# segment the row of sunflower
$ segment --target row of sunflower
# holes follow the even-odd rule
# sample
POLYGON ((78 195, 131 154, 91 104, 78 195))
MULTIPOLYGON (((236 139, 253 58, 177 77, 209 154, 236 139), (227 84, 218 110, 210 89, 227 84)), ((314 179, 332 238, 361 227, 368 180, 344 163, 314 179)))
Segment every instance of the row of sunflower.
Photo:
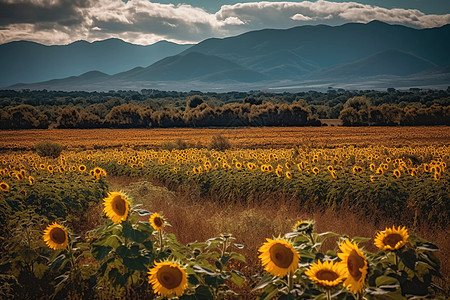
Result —
POLYGON ((264 299, 403 299, 414 297, 439 297, 432 277, 440 277, 439 262, 433 253, 439 249, 431 243, 409 234, 406 227, 391 227, 377 233, 374 243, 380 252, 374 253, 364 250, 358 243, 368 242, 370 238, 340 236, 334 232, 315 233, 313 221, 300 221, 293 227, 293 231, 283 236, 267 240, 259 249, 261 265, 265 270, 249 278, 231 267, 233 261, 245 262, 245 258, 231 249, 242 249, 244 245, 236 244, 231 234, 225 234, 202 243, 197 242, 182 246, 174 235, 165 233, 165 227, 170 225, 159 213, 151 213, 132 204, 123 193, 113 192, 103 201, 104 212, 109 219, 107 223, 88 233, 89 244, 78 243, 78 238, 59 223, 49 224, 42 237, 49 248, 59 251, 48 264, 66 271, 56 286, 55 295, 61 295, 62 288, 79 285, 83 276, 78 262, 83 254, 79 249, 88 249, 99 265, 95 274, 97 283, 94 289, 102 290, 108 285, 113 288, 114 296, 133 297, 129 291, 139 292, 145 295, 158 298, 201 299, 229 299, 243 297, 236 290, 246 282, 246 286, 253 285, 252 293, 246 295, 253 298, 264 299), (325 253, 321 252, 323 242, 331 237, 338 242, 338 251, 330 250, 325 253), (63 265, 71 265, 64 270, 63 265))
POLYGON ((393 219, 397 221, 411 220, 407 225, 416 225, 421 223, 445 224, 449 216, 449 195, 447 189, 449 178, 447 169, 450 153, 448 146, 431 146, 394 148, 384 146, 361 148, 343 146, 331 149, 303 149, 298 147, 289 149, 236 149, 221 151, 204 149, 164 150, 107 149, 78 152, 64 151, 62 156, 57 159, 44 158, 32 153, 18 153, 3 155, 0 159, 0 195, 14 189, 17 183, 28 182, 32 185, 43 185, 42 177, 49 181, 70 176, 87 178, 89 173, 96 180, 103 177, 108 173, 114 176, 145 176, 163 183, 171 187, 187 186, 200 189, 200 194, 212 195, 221 201, 251 201, 255 199, 265 199, 282 195, 286 198, 294 198, 301 206, 347 206, 358 207, 358 211, 366 215, 375 213, 392 218, 402 216, 403 220, 393 219), (427 211, 427 215, 420 212, 427 211))

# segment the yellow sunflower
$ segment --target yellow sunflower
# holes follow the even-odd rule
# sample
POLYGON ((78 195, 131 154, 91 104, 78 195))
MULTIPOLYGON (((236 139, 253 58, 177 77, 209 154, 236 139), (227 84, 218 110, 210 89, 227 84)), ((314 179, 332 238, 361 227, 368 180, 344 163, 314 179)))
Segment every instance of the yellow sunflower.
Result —
POLYGON ((323 264, 320 260, 316 263, 313 263, 310 267, 305 273, 307 276, 317 284, 324 288, 330 288, 335 286, 339 284, 344 280, 346 276, 346 272, 343 264, 336 263, 329 261, 324 261, 323 264))
POLYGON ((85 165, 80 165, 78 168, 79 171, 81 172, 85 172, 87 168, 86 167, 85 165))
POLYGON ((154 229, 158 231, 162 230, 162 229, 165 225, 164 219, 157 213, 154 213, 150 216, 149 221, 154 229))
POLYGON ((104 199, 103 205, 105 206, 104 209, 105 214, 115 223, 120 223, 126 220, 128 215, 129 209, 129 203, 123 194, 116 192, 111 192, 113 193, 108 193, 108 197, 104 199))
POLYGON ((286 176, 288 179, 292 179, 293 177, 291 172, 289 171, 287 171, 286 174, 286 176))
POLYGON ((375 246, 376 246, 382 250, 396 250, 402 247, 406 244, 409 237, 408 231, 405 226, 401 227, 400 226, 396 229, 394 225, 392 228, 387 228, 383 231, 378 232, 374 241, 375 246))
POLYGON ((152 284, 154 292, 164 297, 175 294, 177 296, 181 296, 188 285, 187 279, 187 275, 184 269, 180 267, 177 263, 169 262, 155 262, 155 267, 150 269, 148 273, 149 275, 149 283, 152 284))
POLYGON ((319 172, 319 169, 316 167, 315 166, 312 170, 312 171, 316 176, 319 172))
POLYGON ((35 181, 34 177, 30 176, 28 177, 29 183, 30 185, 34 185, 36 181, 35 181))
POLYGON ((285 240, 273 240, 267 238, 265 243, 259 248, 261 262, 265 270, 273 275, 277 276, 282 277, 286 276, 289 272, 293 272, 297 269, 300 255, 295 251, 290 243, 285 240))
POLYGON ((60 225, 55 222, 54 222, 50 225, 48 225, 44 232, 43 237, 43 238, 45 242, 48 246, 49 247, 54 250, 60 249, 64 249, 67 247, 68 243, 68 235, 65 229, 60 225))
POLYGON ((364 285, 368 267, 367 261, 364 255, 358 248, 357 243, 352 243, 347 239, 338 246, 343 253, 338 253, 338 257, 342 260, 341 264, 343 264, 347 273, 347 277, 343 284, 346 287, 353 293, 355 294, 362 290, 364 285))
POLYGON ((0 190, 3 191, 8 191, 9 189, 9 185, 5 182, 1 182, 0 185, 0 190))
POLYGON ((401 173, 399 169, 395 169, 393 172, 394 177, 399 178, 401 175, 401 173))

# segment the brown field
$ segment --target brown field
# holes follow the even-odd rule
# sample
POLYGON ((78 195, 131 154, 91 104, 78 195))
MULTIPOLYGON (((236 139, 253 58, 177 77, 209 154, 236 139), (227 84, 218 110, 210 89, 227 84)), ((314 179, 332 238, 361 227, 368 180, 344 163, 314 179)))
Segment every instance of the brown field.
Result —
POLYGON ((450 131, 448 126, 434 126, 430 127, 283 127, 199 129, 187 128, 155 129, 74 129, 65 130, 61 129, 39 130, 0 131, 0 150, 17 149, 30 149, 39 141, 51 140, 66 145, 70 148, 75 149, 81 147, 94 148, 130 146, 145 147, 158 147, 165 143, 173 141, 180 138, 189 143, 200 143, 206 146, 214 135, 221 135, 229 139, 233 146, 243 148, 261 147, 266 148, 272 147, 276 148, 297 146, 301 145, 312 147, 332 147, 345 145, 366 146, 372 145, 401 146, 408 145, 412 146, 423 145, 446 145, 450 143, 450 131))

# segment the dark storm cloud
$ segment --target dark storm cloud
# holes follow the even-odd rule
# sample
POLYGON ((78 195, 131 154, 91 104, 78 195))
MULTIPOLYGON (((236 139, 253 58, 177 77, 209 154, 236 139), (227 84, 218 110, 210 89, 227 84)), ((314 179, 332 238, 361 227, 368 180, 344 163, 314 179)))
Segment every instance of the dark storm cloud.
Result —
POLYGON ((49 22, 68 26, 78 24, 83 21, 83 16, 81 13, 80 8, 88 7, 89 1, 87 0, 77 0, 73 1, 69 0, 49 1, 16 1, 0 0, 0 25, 7 25, 24 23, 33 24, 44 22, 49 22))

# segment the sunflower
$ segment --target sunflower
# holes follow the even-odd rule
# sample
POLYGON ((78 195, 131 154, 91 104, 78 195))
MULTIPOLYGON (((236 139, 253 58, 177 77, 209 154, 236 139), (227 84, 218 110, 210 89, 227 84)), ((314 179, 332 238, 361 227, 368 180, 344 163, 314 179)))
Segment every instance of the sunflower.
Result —
POLYGON ((276 174, 278 177, 282 177, 283 176, 283 172, 282 169, 276 169, 276 174))
POLYGON ((55 222, 54 222, 50 225, 48 225, 44 232, 43 237, 43 238, 45 242, 48 246, 49 247, 54 250, 60 249, 64 249, 67 247, 68 243, 68 235, 66 230, 60 225, 55 222))
POLYGON ((79 171, 81 172, 85 172, 86 170, 86 166, 84 165, 80 165, 78 168, 79 171))
POLYGON ((1 182, 0 185, 0 190, 3 191, 8 191, 9 189, 9 185, 5 182, 1 182))
POLYGON ((294 231, 307 233, 308 234, 312 233, 314 229, 314 224, 315 224, 314 220, 304 220, 300 221, 296 221, 298 222, 294 225, 294 231))
POLYGON ((149 221, 151 224, 151 225, 155 230, 160 231, 165 226, 165 222, 163 218, 157 213, 154 213, 150 216, 149 221))
POLYGON ((187 275, 184 269, 180 267, 177 263, 171 262, 155 262, 155 267, 150 269, 148 273, 149 277, 148 281, 153 287, 153 291, 158 294, 164 297, 175 294, 177 296, 181 296, 188 285, 187 279, 187 275))
POLYGON ((307 276, 317 284, 324 288, 330 288, 335 286, 341 283, 345 279, 346 275, 346 271, 343 264, 336 263, 329 261, 324 261, 323 264, 320 260, 316 263, 313 263, 310 267, 305 273, 307 276))
POLYGON ((312 170, 312 171, 316 176, 319 172, 319 169, 316 167, 315 166, 312 170))
POLYGON ((439 181, 441 177, 440 173, 434 173, 434 180, 438 181, 438 179, 439 181))
POLYGON ((294 250, 292 246, 288 241, 284 240, 273 240, 267 238, 265 243, 259 248, 261 262, 265 270, 275 276, 284 277, 290 272, 294 272, 297 268, 299 260, 300 255, 294 250))
POLYGON ((395 169, 393 172, 394 177, 399 178, 401 175, 401 173, 399 169, 395 169))
POLYGON ((376 246, 382 250, 396 250, 400 248, 406 244, 409 237, 408 231, 405 226, 401 227, 400 226, 396 229, 394 225, 392 228, 387 228, 383 231, 378 232, 374 241, 375 246, 376 246))
POLYGON ((30 176, 28 177, 29 183, 30 185, 34 185, 35 184, 35 180, 34 177, 30 176))
POLYGON ((330 164, 327 168, 327 169, 329 172, 333 172, 334 171, 334 167, 331 165, 330 164))
POLYGON ((129 209, 129 203, 123 194, 116 192, 111 192, 113 193, 108 193, 108 197, 104 199, 104 212, 112 221, 116 223, 120 223, 126 220, 128 215, 129 209))
POLYGON ((343 264, 347 272, 347 277, 344 282, 343 285, 348 288, 351 292, 355 294, 362 290, 365 280, 367 273, 368 266, 367 261, 364 255, 358 248, 357 243, 352 243, 347 239, 338 246, 343 253, 338 253, 339 258, 342 260, 341 264, 343 264))
POLYGON ((286 176, 288 179, 292 179, 293 177, 291 172, 289 171, 287 171, 286 174, 286 176))

